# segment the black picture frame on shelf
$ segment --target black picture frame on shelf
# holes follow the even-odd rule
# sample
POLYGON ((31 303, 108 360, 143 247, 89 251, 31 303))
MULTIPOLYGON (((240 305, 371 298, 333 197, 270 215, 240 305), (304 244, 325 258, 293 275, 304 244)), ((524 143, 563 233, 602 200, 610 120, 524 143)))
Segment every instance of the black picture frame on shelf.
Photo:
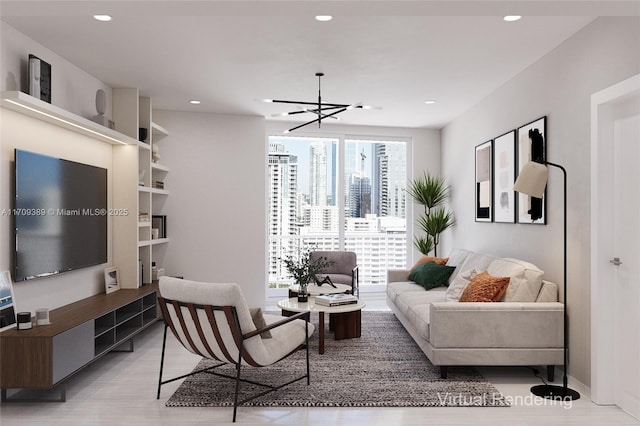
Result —
POLYGON ((493 179, 493 214, 494 222, 499 223, 515 223, 517 210, 517 197, 513 187, 515 181, 516 171, 516 131, 512 130, 504 134, 495 138, 493 146, 493 168, 494 172, 493 179))
POLYGON ((492 184, 492 162, 493 158, 492 156, 493 140, 490 140, 475 147, 475 222, 492 222, 492 207, 493 203, 492 184))
POLYGON ((166 219, 166 215, 153 215, 152 218, 152 230, 154 229, 158 229, 158 234, 157 238, 160 239, 167 238, 166 219))
MULTIPOLYGON (((523 166, 531 161, 542 162, 546 160, 547 131, 547 117, 543 116, 529 123, 522 126, 517 129, 517 170, 518 176, 523 166)), ((546 188, 545 195, 541 198, 531 197, 522 193, 518 193, 517 202, 517 222, 524 224, 533 224, 546 225, 546 188)))

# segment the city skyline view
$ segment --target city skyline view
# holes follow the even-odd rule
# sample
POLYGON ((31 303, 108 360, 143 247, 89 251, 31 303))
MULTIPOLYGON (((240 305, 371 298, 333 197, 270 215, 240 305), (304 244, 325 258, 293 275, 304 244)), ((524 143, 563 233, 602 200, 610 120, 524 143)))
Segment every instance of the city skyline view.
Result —
POLYGON ((386 283, 386 268, 406 266, 406 143, 362 140, 341 140, 328 138, 274 137, 269 137, 269 281, 272 288, 290 280, 281 260, 286 257, 297 257, 298 253, 309 247, 319 250, 347 250, 357 252, 362 286, 386 283))

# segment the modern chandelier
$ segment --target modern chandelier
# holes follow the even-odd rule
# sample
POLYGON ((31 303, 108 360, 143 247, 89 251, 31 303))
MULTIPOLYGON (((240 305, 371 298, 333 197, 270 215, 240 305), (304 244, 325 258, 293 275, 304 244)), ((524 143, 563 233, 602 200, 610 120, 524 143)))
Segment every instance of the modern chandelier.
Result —
POLYGON ((290 104, 298 105, 298 110, 277 114, 274 116, 283 117, 309 113, 316 116, 314 119, 289 129, 284 132, 285 134, 300 128, 317 122, 320 129, 322 120, 329 118, 334 119, 340 119, 336 116, 345 111, 357 108, 364 109, 371 109, 375 107, 363 105, 361 102, 350 104, 328 103, 322 103, 321 90, 321 77, 325 76, 321 71, 315 74, 318 78, 318 95, 317 102, 296 101, 271 99, 263 99, 264 102, 290 104))

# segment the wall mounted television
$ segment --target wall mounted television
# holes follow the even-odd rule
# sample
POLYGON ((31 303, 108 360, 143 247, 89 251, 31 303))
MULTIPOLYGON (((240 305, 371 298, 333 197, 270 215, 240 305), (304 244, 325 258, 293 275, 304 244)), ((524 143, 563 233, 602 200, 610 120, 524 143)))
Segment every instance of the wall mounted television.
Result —
POLYGON ((15 200, 13 212, 15 236, 14 271, 14 281, 18 282, 61 273, 107 262, 107 169, 16 149, 15 154, 15 200))

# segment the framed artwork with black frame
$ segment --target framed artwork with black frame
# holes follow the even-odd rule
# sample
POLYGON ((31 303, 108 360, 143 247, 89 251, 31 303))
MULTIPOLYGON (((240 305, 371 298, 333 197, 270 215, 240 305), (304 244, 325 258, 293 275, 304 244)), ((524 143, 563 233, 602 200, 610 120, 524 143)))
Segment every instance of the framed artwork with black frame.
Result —
POLYGON ((492 198, 492 151, 493 141, 490 140, 475 147, 475 220, 478 222, 492 222, 492 207, 493 203, 492 198))
MULTIPOLYGON (((524 165, 531 161, 543 162, 546 158, 546 115, 517 129, 517 168, 518 174, 524 165)), ((546 225, 546 208, 545 197, 541 198, 531 197, 522 193, 518 193, 517 206, 517 223, 546 225)))
POLYGON ((16 311, 15 298, 13 290, 12 279, 9 271, 0 272, 0 332, 12 328, 16 328, 16 311))
POLYGON ((515 166, 516 153, 516 131, 512 130, 504 134, 495 138, 493 145, 493 167, 494 171, 493 180, 493 212, 494 222, 499 223, 515 223, 516 219, 516 195, 513 188, 515 180, 516 164, 515 166))

